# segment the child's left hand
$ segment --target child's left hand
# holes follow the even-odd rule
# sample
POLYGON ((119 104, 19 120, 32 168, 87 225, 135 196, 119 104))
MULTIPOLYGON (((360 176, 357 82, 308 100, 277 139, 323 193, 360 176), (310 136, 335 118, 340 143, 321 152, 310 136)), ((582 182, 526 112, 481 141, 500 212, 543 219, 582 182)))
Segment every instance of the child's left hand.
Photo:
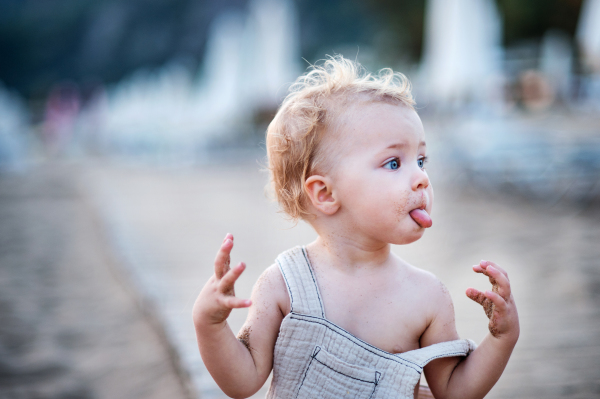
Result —
POLYGON ((519 323, 516 305, 513 298, 507 272, 494 263, 489 261, 481 261, 480 264, 473 266, 474 271, 488 276, 492 287, 492 291, 486 291, 485 293, 473 288, 468 288, 466 294, 469 298, 483 306, 485 313, 490 320, 488 328, 491 334, 496 338, 504 336, 517 339, 519 334, 519 323))

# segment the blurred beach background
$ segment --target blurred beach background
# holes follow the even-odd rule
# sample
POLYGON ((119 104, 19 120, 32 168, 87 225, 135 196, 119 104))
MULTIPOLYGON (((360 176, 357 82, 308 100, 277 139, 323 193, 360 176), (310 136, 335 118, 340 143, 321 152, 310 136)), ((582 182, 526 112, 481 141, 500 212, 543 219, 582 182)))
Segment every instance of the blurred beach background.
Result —
MULTIPOLYGON (((430 159, 428 169, 436 194, 432 228, 414 245, 393 247, 393 251, 413 264, 436 274, 448 286, 454 301, 459 335, 480 341, 488 330, 485 314, 463 294, 469 285, 482 289, 489 284, 470 270, 481 259, 494 260, 508 271, 521 318, 521 337, 504 374, 488 398, 600 398, 600 0, 429 0, 425 1, 351 0, 1 0, 0 5, 0 398, 155 398, 220 399, 225 397, 206 371, 196 347, 190 311, 197 294, 212 273, 214 254, 227 231, 235 234, 234 262, 244 260, 248 266, 237 287, 238 296, 248 297, 256 278, 285 249, 312 241, 316 235, 305 222, 294 226, 280 214, 267 189, 264 131, 292 81, 312 64, 337 53, 356 60, 373 72, 387 66, 404 73, 412 81, 418 109, 426 130, 430 159)), ((238 310, 229 319, 234 331, 242 325, 246 311, 238 310)), ((253 397, 265 397, 266 387, 253 397)))

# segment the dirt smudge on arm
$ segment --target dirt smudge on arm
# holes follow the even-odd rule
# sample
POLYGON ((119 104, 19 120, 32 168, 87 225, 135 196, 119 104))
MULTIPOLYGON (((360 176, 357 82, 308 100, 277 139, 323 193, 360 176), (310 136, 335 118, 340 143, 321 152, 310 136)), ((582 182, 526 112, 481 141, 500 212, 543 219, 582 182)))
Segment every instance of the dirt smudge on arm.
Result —
POLYGON ((248 351, 252 351, 252 349, 249 342, 251 330, 251 326, 246 326, 238 333, 237 338, 248 350, 248 351))

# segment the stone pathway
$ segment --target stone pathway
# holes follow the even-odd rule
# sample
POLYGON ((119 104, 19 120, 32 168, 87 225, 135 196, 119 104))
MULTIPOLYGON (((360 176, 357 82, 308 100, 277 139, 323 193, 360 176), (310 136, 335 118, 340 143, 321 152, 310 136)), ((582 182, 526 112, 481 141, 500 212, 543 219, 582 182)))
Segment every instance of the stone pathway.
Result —
POLYGON ((104 399, 124 398, 187 399, 196 395, 188 389, 188 378, 181 371, 161 325, 153 318, 152 313, 141 308, 139 298, 106 245, 98 219, 82 195, 79 184, 80 173, 74 168, 56 165, 45 165, 25 175, 0 176, 0 399, 104 399))

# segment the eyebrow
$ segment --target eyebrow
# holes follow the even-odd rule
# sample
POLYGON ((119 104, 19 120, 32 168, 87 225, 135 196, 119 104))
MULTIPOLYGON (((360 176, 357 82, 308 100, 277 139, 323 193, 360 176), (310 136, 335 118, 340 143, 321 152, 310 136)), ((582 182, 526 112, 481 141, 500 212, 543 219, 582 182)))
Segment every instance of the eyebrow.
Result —
MULTIPOLYGON (((390 145, 386 148, 399 148, 404 147, 407 145, 404 143, 395 143, 390 145)), ((426 142, 425 141, 421 141, 419 144, 419 148, 421 146, 426 146, 426 142)))

